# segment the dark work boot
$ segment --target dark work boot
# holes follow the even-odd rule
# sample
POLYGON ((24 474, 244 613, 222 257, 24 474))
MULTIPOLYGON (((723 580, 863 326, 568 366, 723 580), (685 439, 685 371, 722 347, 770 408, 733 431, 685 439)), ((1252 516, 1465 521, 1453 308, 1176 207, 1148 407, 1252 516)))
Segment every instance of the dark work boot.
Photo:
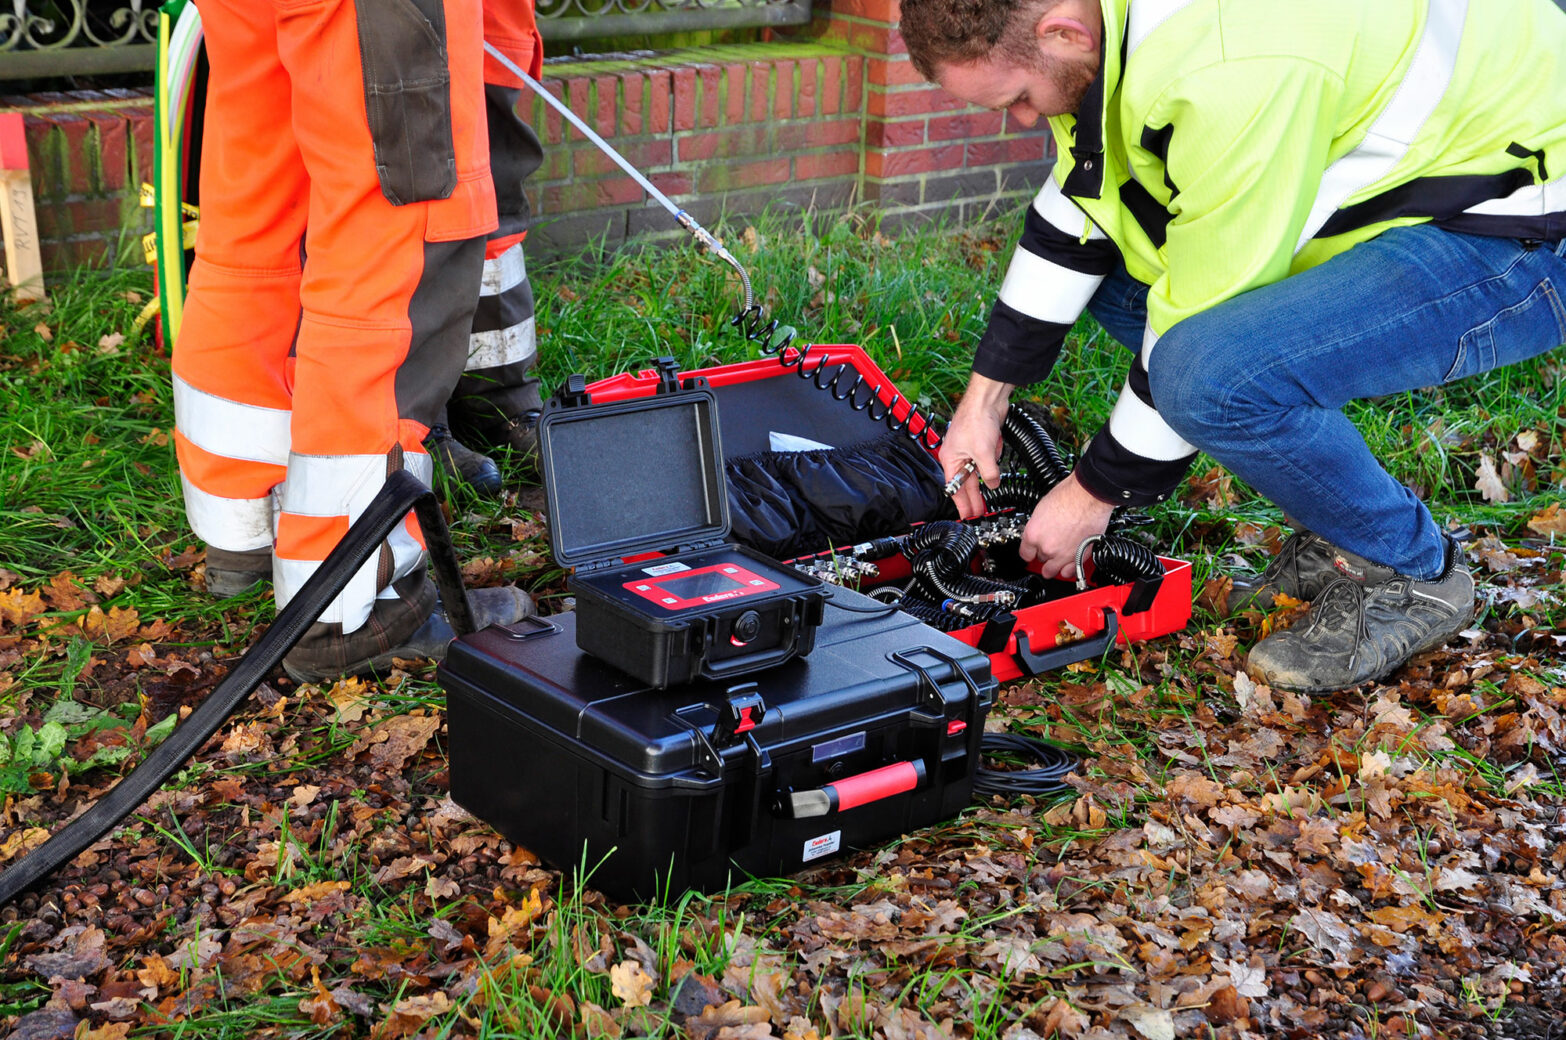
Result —
MULTIPOLYGON (((380 674, 389 670, 396 659, 428 659, 441 662, 455 636, 442 605, 438 603, 415 630, 392 646, 383 646, 387 639, 375 644, 375 618, 361 630, 344 635, 312 630, 313 640, 304 641, 286 656, 283 663, 284 671, 297 682, 321 683, 346 675, 380 674)), ((512 624, 536 613, 532 598, 522 589, 512 586, 467 590, 467 596, 475 631, 489 626, 512 624)))
POLYGON ((1470 625, 1475 613, 1475 582, 1455 543, 1448 539, 1446 571, 1434 581, 1421 581, 1399 574, 1370 586, 1347 577, 1336 579, 1316 596, 1306 616, 1288 629, 1274 633, 1256 644, 1247 658, 1246 670, 1254 679, 1285 690, 1312 693, 1342 689, 1387 676, 1417 654, 1440 645, 1470 625))
POLYGON ((1248 608, 1271 609, 1279 592, 1298 601, 1312 601, 1333 581, 1344 579, 1362 586, 1374 585, 1392 578, 1396 572, 1349 551, 1336 547, 1315 533, 1302 530, 1291 535, 1260 575, 1236 575, 1226 604, 1229 614, 1248 608))
POLYGON ((538 377, 532 374, 533 362, 529 361, 493 369, 464 373, 448 404, 452 427, 465 440, 495 454, 510 473, 528 483, 538 477, 538 422, 542 407, 538 377))
POLYGON ((438 423, 432 427, 424 442, 425 447, 449 476, 458 477, 479 493, 489 496, 498 495, 502 486, 499 468, 495 461, 467 447, 454 436, 448 426, 438 423))
POLYGON ((217 599, 226 599, 238 596, 272 578, 272 549, 267 547, 245 551, 229 551, 210 545, 206 551, 205 581, 208 594, 217 599))

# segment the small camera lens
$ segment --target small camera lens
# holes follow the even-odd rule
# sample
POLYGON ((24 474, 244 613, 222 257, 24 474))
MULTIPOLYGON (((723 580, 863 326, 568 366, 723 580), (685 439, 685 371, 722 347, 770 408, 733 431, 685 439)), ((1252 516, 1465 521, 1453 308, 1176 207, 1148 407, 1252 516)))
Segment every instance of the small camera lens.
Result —
POLYGON ((751 610, 743 613, 735 621, 732 628, 733 639, 741 643, 747 643, 754 639, 760 634, 762 626, 762 619, 756 611, 751 610))

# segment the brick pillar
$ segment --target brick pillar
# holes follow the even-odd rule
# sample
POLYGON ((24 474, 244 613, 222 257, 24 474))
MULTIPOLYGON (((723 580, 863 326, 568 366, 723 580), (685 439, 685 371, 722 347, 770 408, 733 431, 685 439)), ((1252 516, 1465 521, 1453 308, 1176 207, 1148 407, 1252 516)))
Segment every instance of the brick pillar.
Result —
POLYGON ((151 210, 139 207, 139 189, 143 181, 150 181, 153 152, 153 99, 148 91, 110 90, 40 94, 23 97, 0 97, 0 110, 23 112, 34 185, 39 234, 46 272, 60 272, 84 265, 141 265, 140 234, 151 230, 151 210))
POLYGON ((864 56, 866 72, 864 198, 905 219, 944 216, 965 220, 1030 197, 1042 183, 1050 164, 1048 131, 1022 128, 1004 114, 966 106, 921 79, 907 57, 905 45, 896 27, 900 14, 898 0, 817 0, 818 15, 811 34, 839 40, 864 56))

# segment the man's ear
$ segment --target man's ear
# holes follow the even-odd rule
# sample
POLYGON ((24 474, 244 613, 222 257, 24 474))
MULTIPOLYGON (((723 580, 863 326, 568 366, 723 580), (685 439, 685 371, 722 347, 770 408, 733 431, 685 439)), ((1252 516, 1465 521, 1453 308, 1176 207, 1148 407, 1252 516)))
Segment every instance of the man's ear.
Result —
POLYGON ((1060 49, 1087 54, 1097 54, 1098 35, 1086 22, 1067 13, 1074 6, 1070 4, 1059 4, 1041 17, 1034 30, 1042 51, 1046 53, 1058 53, 1060 49))

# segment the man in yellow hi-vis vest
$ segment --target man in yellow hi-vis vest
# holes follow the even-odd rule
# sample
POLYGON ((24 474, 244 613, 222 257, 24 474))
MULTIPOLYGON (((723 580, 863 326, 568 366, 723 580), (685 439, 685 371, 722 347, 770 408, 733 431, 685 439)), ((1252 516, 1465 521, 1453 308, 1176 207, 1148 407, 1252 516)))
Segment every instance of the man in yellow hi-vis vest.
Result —
MULTIPOLYGON (((980 479, 995 482, 1000 423, 1010 390, 1048 375, 1070 326, 1087 309, 1135 355, 1111 418, 1086 448, 1074 472, 1036 507, 1023 546, 1046 576, 1074 576, 1077 547, 1104 529, 1113 508, 1165 500, 1198 450, 1207 452, 1283 508, 1301 527, 1262 576, 1238 582, 1234 599, 1269 603, 1277 592, 1313 602, 1309 617, 1251 649, 1250 673, 1281 688, 1320 692, 1378 678, 1467 627, 1474 614, 1474 584, 1459 552, 1416 496, 1385 472, 1341 410, 1346 401, 1439 384, 1550 351, 1566 339, 1566 15, 1550 0, 1317 0, 1311 4, 1242 0, 902 0, 902 32, 917 70, 961 100, 1006 112, 1025 128, 1047 118, 1060 159, 1031 208, 941 455, 948 477, 973 464, 980 479)), ((956 494, 965 516, 983 509, 975 479, 956 494)))

